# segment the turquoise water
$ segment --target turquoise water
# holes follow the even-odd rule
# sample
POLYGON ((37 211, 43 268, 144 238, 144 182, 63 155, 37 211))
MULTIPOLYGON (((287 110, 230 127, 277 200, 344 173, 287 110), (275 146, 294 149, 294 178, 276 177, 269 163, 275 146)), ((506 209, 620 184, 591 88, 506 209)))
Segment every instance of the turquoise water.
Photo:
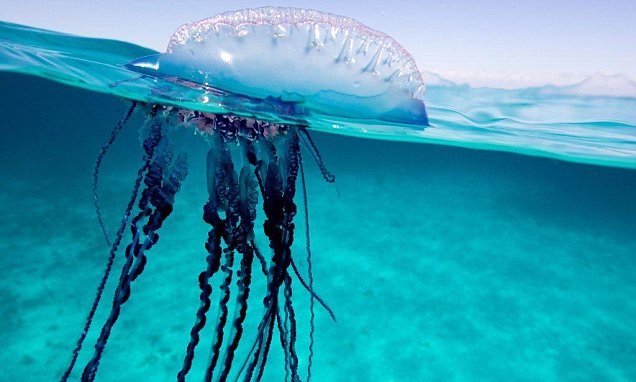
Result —
MULTIPOLYGON (((636 228, 636 101, 629 97, 575 96, 576 90, 548 87, 512 91, 468 88, 440 82, 426 91, 432 128, 422 131, 400 126, 360 128, 360 122, 334 129, 317 117, 313 129, 340 134, 313 133, 330 170, 337 175, 336 186, 325 184, 315 166, 307 164, 316 289, 339 316, 336 325, 318 308, 313 381, 636 381, 636 228)), ((128 104, 118 97, 188 105, 200 96, 196 90, 142 79, 111 87, 114 81, 135 77, 117 65, 151 51, 122 42, 90 40, 1 23, 0 28, 0 228, 0 363, 3 367, 2 379, 16 381, 57 380, 64 371, 97 285, 107 253, 95 216, 91 191, 92 167, 97 153, 128 104)), ((142 274, 106 348, 98 381, 174 380, 181 363, 198 300, 197 276, 204 266, 206 229, 200 211, 206 199, 204 158, 207 146, 198 136, 187 135, 181 143, 190 150, 191 172, 142 274)), ((105 160, 100 186, 105 222, 114 231, 142 158, 138 130, 143 116, 136 114, 105 160)), ((299 288, 294 296, 299 322, 300 370, 306 367, 309 297, 299 288)), ((283 381, 282 353, 275 345, 263 380, 283 381)), ((200 380, 211 338, 207 331, 190 379, 200 380)), ((306 269, 301 239, 295 245, 300 268, 306 269)), ((246 106, 224 99, 224 107, 235 107, 240 114, 246 106)), ((103 305, 95 318, 98 327, 108 313, 103 305)), ((98 334, 92 330, 84 347, 88 350, 98 334)), ((82 368, 90 355, 84 351, 78 363, 82 368)), ((256 280, 255 291, 265 288, 256 280)), ((256 296, 251 306, 260 306, 256 296)))

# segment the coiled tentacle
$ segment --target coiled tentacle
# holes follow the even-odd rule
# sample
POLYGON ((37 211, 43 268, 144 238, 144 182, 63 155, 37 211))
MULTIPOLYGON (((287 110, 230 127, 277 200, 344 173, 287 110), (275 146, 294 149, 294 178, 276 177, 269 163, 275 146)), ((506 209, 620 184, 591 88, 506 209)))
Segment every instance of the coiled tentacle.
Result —
POLYGON ((111 243, 102 218, 97 190, 99 176, 99 172, 103 158, 121 130, 127 122, 132 114, 136 106, 134 101, 122 119, 117 124, 111 133, 109 140, 102 148, 97 158, 93 174, 93 188, 94 204, 101 229, 105 240, 110 249, 106 265, 90 310, 85 322, 83 330, 73 350, 71 362, 64 373, 61 378, 61 382, 66 382, 70 376, 92 323, 95 314, 102 297, 104 289, 110 275, 114 261, 115 255, 119 246, 140 188, 144 173, 148 165, 148 159, 145 157, 142 167, 138 171, 136 180, 133 187, 130 198, 125 210, 113 243, 111 243))
POLYGON ((237 285, 239 293, 236 298, 236 302, 235 317, 233 321, 233 329, 228 337, 228 345, 226 351, 225 359, 219 380, 224 382, 227 378, 231 367, 235 352, 237 348, 243 332, 243 323, 246 317, 247 309, 247 301, 250 293, 251 275, 251 269, 254 256, 254 248, 247 240, 254 235, 253 230, 254 222, 256 215, 256 205, 258 201, 258 193, 256 189, 256 183, 250 170, 247 166, 244 166, 240 175, 240 210, 241 222, 235 235, 235 239, 237 251, 242 255, 240 269, 237 273, 238 276, 237 285))
POLYGON ((298 130, 303 134, 304 138, 303 142, 307 145, 310 153, 314 159, 320 170, 322 175, 326 182, 331 183, 335 183, 335 175, 328 170, 320 153, 310 134, 305 127, 298 130))
POLYGON ((227 304, 230 298, 230 286, 233 274, 232 268, 234 260, 234 254, 235 248, 234 237, 236 233, 239 219, 239 188, 237 176, 232 162, 230 152, 224 144, 221 147, 221 154, 220 165, 223 167, 224 181, 217 184, 217 192, 224 207, 226 216, 225 221, 226 228, 224 239, 226 246, 224 250, 225 258, 221 268, 225 275, 223 282, 220 288, 222 294, 219 303, 219 313, 217 320, 214 340, 212 346, 212 354, 206 372, 204 380, 207 382, 212 380, 212 375, 218 361, 224 337, 224 329, 227 323, 228 309, 227 304))
POLYGON ((187 347, 183 365, 177 376, 178 381, 185 381, 185 378, 191 368, 195 349, 199 342, 200 338, 200 333, 207 321, 206 316, 211 304, 210 296, 212 292, 212 287, 210 284, 210 280, 215 273, 219 270, 221 263, 222 251, 221 242, 222 238, 225 234, 225 221, 218 215, 218 210, 221 203, 218 184, 223 182, 225 176, 221 165, 217 159, 217 155, 215 151, 219 149, 220 142, 218 140, 213 143, 213 148, 208 152, 207 159, 207 179, 209 198, 204 207, 203 220, 211 226, 205 246, 208 254, 206 258, 207 267, 205 271, 201 272, 198 278, 201 291, 200 296, 200 305, 197 310, 195 322, 190 332, 190 340, 187 347))
POLYGON ((175 195, 180 189, 181 184, 187 175, 187 161, 184 155, 179 156, 176 162, 168 168, 170 164, 166 157, 171 158, 173 153, 162 155, 151 162, 162 139, 161 125, 159 121, 153 121, 150 127, 149 135, 143 143, 148 165, 143 181, 146 187, 143 191, 139 203, 140 211, 132 221, 130 227, 133 237, 132 242, 126 247, 126 261, 123 267, 113 300, 111 311, 102 329, 96 344, 93 356, 84 369, 81 381, 90 382, 94 380, 103 352, 113 327, 119 316, 122 306, 129 298, 131 284, 142 272, 146 263, 145 251, 151 248, 160 239, 156 232, 171 213, 175 195), (146 222, 140 230, 139 225, 143 218, 146 222))

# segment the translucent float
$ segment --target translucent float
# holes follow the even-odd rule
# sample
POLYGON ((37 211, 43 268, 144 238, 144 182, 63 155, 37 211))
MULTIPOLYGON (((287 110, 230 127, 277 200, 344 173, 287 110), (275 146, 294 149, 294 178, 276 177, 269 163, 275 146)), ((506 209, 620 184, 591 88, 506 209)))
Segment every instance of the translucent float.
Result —
POLYGON ((299 105, 304 112, 315 112, 347 118, 373 118, 380 121, 428 125, 428 120, 423 101, 424 87, 420 73, 413 59, 400 44, 386 34, 371 29, 352 19, 312 10, 269 7, 226 13, 180 27, 171 38, 166 53, 144 57, 130 63, 127 67, 147 74, 177 79, 259 99, 274 99, 299 105))

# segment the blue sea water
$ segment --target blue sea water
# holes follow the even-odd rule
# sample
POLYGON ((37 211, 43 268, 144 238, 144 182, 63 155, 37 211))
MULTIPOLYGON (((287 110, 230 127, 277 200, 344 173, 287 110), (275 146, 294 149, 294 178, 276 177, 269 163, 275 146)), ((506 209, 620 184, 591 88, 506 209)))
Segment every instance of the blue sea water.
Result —
MULTIPOLYGON (((636 102, 634 98, 582 95, 576 89, 538 88, 513 91, 468 88, 440 82, 428 88, 427 99, 433 127, 423 131, 390 126, 361 129, 359 124, 316 120, 314 137, 330 169, 338 177, 335 186, 324 183, 316 167, 307 164, 315 288, 339 316, 336 324, 318 308, 313 379, 319 381, 636 381, 636 102)), ((59 379, 66 366, 102 272, 107 252, 93 209, 91 186, 94 157, 129 104, 120 97, 186 105, 199 97, 193 89, 134 80, 112 88, 108 85, 129 75, 119 65, 150 51, 126 43, 79 38, 8 24, 0 24, 0 361, 3 381, 39 381, 59 379)), ((205 199, 205 143, 198 136, 184 134, 181 144, 189 150, 191 169, 172 215, 160 232, 161 239, 149 254, 149 262, 112 334, 97 378, 101 381, 173 381, 181 363, 198 300, 197 276, 204 266, 206 227, 200 216, 205 199)), ((104 218, 111 231, 116 229, 142 157, 138 129, 143 117, 136 113, 105 160, 100 186, 104 218)), ((300 288, 293 293, 299 320, 300 370, 306 368, 309 296, 300 288)), ((284 380, 282 352, 274 345, 263 380, 284 380)), ((208 330, 192 371, 192 380, 201 379, 211 338, 208 330)), ((98 333, 92 329, 78 364, 83 367, 98 333)), ((293 245, 302 271, 306 270, 302 239, 293 245)), ((95 322, 104 321, 108 303, 103 303, 95 322)), ((251 309, 260 309, 258 293, 254 293, 251 309)), ((254 291, 265 290, 262 280, 255 279, 254 291)), ((243 107, 225 100, 227 107, 243 107)))

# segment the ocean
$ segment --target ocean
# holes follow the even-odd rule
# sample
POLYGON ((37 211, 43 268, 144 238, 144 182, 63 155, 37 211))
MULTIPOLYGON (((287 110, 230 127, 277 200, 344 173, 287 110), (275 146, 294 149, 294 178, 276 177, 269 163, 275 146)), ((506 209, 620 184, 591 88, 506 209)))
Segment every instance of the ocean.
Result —
MULTIPOLYGON (((317 121, 312 136, 336 182, 329 185, 311 160, 305 160, 315 290, 338 316, 336 323, 317 305, 312 381, 636 381, 636 98, 590 94, 588 83, 566 88, 547 87, 517 90, 474 89, 437 80, 425 93, 432 127, 419 131, 387 127, 363 130, 352 124, 329 130, 335 121, 317 121)), ((135 77, 119 67, 129 59, 153 52, 127 43, 80 38, 0 22, 0 349, 1 379, 15 382, 58 380, 65 371, 109 254, 93 207, 92 180, 95 157, 132 100, 194 102, 197 96, 173 87, 157 95, 158 84, 134 82, 112 87, 113 81, 135 77)), ((198 275, 205 267, 207 225, 201 219, 207 195, 205 173, 206 141, 191 133, 181 135, 179 145, 187 149, 190 168, 171 215, 159 232, 161 239, 149 253, 145 272, 136 280, 105 351, 97 377, 99 381, 173 381, 180 368, 199 300, 198 275)), ((143 157, 139 129, 143 122, 142 113, 135 113, 105 158, 99 185, 103 218, 110 233, 116 230, 143 157)), ((309 339, 309 293, 296 287, 293 297, 298 323, 299 370, 305 379, 309 339)), ((109 308, 117 278, 112 276, 71 380, 78 380, 109 308)), ((282 381, 285 377, 283 352, 275 335, 263 380, 282 381)), ((189 379, 202 379, 212 336, 211 324, 205 329, 189 379)), ((303 216, 300 212, 292 253, 302 273, 306 272, 303 216)), ((255 273, 250 308, 258 317, 266 282, 255 273)), ((121 252, 115 260, 115 274, 125 260, 121 252)), ((255 328, 258 322, 248 316, 246 327, 255 328)), ((217 297, 213 294, 213 316, 217 297)))

